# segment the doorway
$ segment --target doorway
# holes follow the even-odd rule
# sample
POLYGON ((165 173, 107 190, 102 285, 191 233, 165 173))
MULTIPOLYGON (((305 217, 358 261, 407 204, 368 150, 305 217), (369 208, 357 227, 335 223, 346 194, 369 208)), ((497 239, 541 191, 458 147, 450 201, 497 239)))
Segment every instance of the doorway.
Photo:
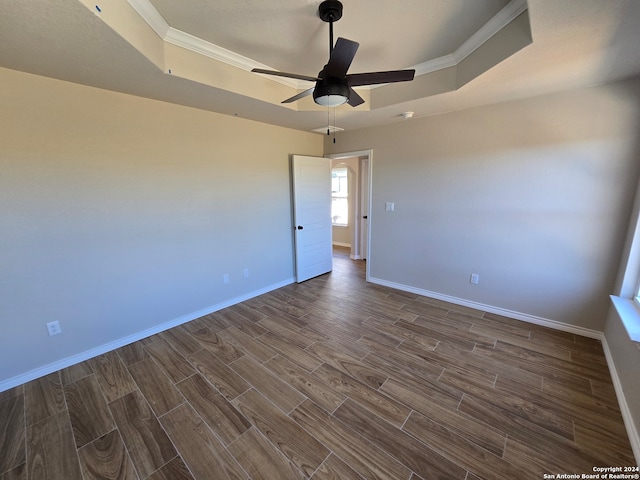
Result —
MULTIPOLYGON (((341 236, 334 233, 334 245, 344 252, 344 247, 348 248, 350 259, 355 260, 367 260, 370 255, 370 239, 371 221, 370 217, 372 156, 372 150, 362 150, 364 151, 349 152, 327 155, 332 161, 332 168, 347 168, 351 177, 349 183, 350 223, 348 237, 341 236), (341 239, 336 244, 335 239, 341 239)), ((369 262, 366 262, 366 275, 369 279, 369 262)))

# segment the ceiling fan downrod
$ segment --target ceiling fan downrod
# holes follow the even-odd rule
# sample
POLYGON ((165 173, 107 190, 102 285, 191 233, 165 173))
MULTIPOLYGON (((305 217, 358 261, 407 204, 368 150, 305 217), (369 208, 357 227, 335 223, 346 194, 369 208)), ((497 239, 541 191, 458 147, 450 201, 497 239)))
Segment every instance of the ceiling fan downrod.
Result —
POLYGON ((343 5, 339 0, 324 0, 319 6, 319 17, 325 22, 329 23, 329 44, 329 54, 333 51, 334 44, 333 37, 333 23, 337 21, 342 17, 343 5))

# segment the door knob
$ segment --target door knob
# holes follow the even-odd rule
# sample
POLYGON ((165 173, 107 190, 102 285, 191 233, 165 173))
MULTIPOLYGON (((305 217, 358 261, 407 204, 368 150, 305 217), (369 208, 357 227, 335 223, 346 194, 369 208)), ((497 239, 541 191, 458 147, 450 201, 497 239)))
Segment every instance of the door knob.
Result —
POLYGON ((302 230, 304 227, 299 225, 297 227, 298 230, 302 230))

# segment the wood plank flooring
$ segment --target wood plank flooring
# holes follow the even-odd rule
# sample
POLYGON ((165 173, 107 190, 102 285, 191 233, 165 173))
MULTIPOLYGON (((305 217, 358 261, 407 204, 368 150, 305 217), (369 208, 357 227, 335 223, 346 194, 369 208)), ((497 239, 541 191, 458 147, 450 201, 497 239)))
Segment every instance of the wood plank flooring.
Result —
POLYGON ((344 250, 336 249, 333 273, 274 291, 4 392, 0 392, 0 479, 125 479, 129 480, 198 479, 412 479, 542 479, 544 474, 590 474, 593 467, 635 465, 601 345, 597 341, 366 283, 364 279, 364 262, 351 261, 344 250))

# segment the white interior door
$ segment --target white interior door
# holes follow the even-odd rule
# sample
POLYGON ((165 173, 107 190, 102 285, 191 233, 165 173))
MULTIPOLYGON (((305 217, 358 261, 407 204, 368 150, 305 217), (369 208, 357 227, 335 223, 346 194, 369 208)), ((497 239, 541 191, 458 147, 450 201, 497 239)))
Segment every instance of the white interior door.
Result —
POLYGON ((331 159, 327 158, 292 155, 293 210, 295 246, 296 280, 299 283, 332 270, 332 234, 331 211, 331 159))

